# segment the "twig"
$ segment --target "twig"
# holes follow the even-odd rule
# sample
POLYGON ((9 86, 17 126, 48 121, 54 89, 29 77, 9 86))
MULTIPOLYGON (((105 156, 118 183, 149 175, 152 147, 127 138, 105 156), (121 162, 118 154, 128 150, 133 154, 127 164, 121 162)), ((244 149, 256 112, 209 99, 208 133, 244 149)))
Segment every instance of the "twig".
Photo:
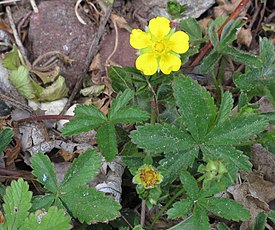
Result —
POLYGON ((21 38, 21 28, 25 22, 29 17, 32 13, 31 11, 27 13, 18 24, 17 28, 18 34, 21 38))
POLYGON ((30 0, 30 2, 34 12, 36 13, 40 13, 39 12, 38 8, 35 2, 35 0, 30 0))
POLYGON ((261 6, 257 6, 257 8, 253 15, 252 19, 248 27, 249 29, 253 29, 252 28, 256 20, 261 9, 261 6))
POLYGON ((262 20, 263 20, 264 15, 266 8, 267 1, 265 0, 264 0, 263 7, 260 14, 260 18, 258 24, 258 25, 255 32, 256 32, 256 35, 260 29, 262 20))
POLYGON ((75 118, 75 116, 67 115, 42 115, 40 116, 34 116, 21 119, 16 121, 18 123, 30 122, 37 121, 54 120, 69 120, 73 118, 75 118))
POLYGON ((0 99, 11 104, 16 107, 22 110, 25 110, 31 113, 35 112, 34 111, 32 108, 19 102, 19 101, 11 97, 7 96, 3 94, 0 94, 0 99))
POLYGON ((4 0, 0 2, 0 6, 2 4, 7 4, 17 2, 18 1, 22 1, 20 0, 4 0))
POLYGON ((105 12, 103 17, 101 18, 99 27, 94 39, 89 49, 89 51, 85 61, 84 66, 82 71, 78 77, 76 84, 66 104, 60 114, 64 114, 66 112, 70 105, 73 100, 79 91, 82 85, 83 79, 86 73, 89 69, 89 66, 96 53, 98 52, 99 48, 99 43, 101 38, 105 31, 105 27, 108 20, 112 11, 112 4, 105 12))
MULTIPOLYGON (((220 36, 223 30, 223 29, 229 21, 236 19, 239 15, 240 13, 246 9, 246 7, 250 1, 251 0, 242 0, 240 3, 219 29, 218 31, 218 35, 220 36)), ((205 55, 208 51, 208 50, 212 48, 212 45, 210 41, 205 44, 205 45, 200 51, 200 52, 197 56, 193 61, 191 64, 191 66, 195 66, 199 64, 200 61, 205 55)))
POLYGON ((146 207, 146 200, 142 199, 141 208, 141 216, 140 223, 142 228, 144 228, 145 221, 146 207))
POLYGON ((9 6, 6 6, 6 11, 10 25, 12 29, 15 40, 19 50, 22 55, 25 62, 30 69, 31 67, 31 65, 28 59, 23 45, 17 32, 16 28, 12 15, 11 10, 9 6))

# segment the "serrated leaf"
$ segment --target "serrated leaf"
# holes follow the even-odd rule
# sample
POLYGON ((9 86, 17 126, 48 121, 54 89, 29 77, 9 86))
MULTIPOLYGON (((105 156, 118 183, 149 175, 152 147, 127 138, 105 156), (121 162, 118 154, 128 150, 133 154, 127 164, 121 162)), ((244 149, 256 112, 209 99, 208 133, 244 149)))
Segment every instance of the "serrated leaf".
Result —
POLYGON ((202 229, 205 230, 210 230, 210 226, 208 217, 206 209, 198 204, 196 204, 193 211, 194 229, 194 230, 198 230, 202 229))
POLYGON ((116 114, 115 114, 111 117, 110 118, 110 122, 115 123, 122 123, 126 124, 128 123, 132 124, 134 123, 143 121, 148 119, 149 118, 149 114, 145 111, 137 107, 132 106, 128 106, 125 108, 120 109, 116 114))
POLYGON ((99 168, 101 164, 101 160, 99 154, 95 151, 97 150, 90 149, 85 152, 81 154, 80 154, 78 158, 74 160, 72 164, 66 173, 62 182, 62 186, 74 186, 83 185, 86 183, 91 181, 98 172, 98 168, 99 168))
POLYGON ((35 99, 36 97, 37 91, 36 93, 33 87, 33 82, 30 77, 28 69, 24 66, 21 65, 19 68, 14 70, 10 73, 9 78, 10 81, 15 87, 25 98, 30 99, 35 99))
POLYGON ((209 155, 210 159, 215 159, 222 160, 231 164, 231 167, 237 167, 237 169, 245 171, 250 171, 252 167, 252 165, 247 156, 240 151, 231 146, 203 146, 201 149, 202 151, 205 156, 209 155))
POLYGON ((172 152, 176 152, 186 150, 194 146, 194 141, 190 135, 187 132, 180 130, 174 126, 165 124, 164 125, 156 124, 155 125, 151 124, 146 124, 145 126, 141 126, 137 127, 137 130, 131 132, 131 138, 133 143, 137 144, 137 146, 151 152, 159 153, 166 152, 164 153, 172 152))
POLYGON ((235 61, 246 65, 253 68, 260 68, 261 64, 261 62, 257 56, 243 51, 234 47, 230 46, 227 46, 223 48, 223 53, 227 55, 235 61))
POLYGON ((89 224, 91 223, 104 222, 117 218, 120 214, 119 211, 120 205, 110 197, 105 196, 104 193, 97 191, 96 189, 85 186, 81 186, 75 187, 71 186, 67 186, 62 189, 60 197, 62 201, 66 206, 68 210, 72 213, 74 217, 78 218, 81 223, 85 222, 89 224))
POLYGON ((220 108, 216 119, 216 124, 218 124, 224 122, 229 116, 231 112, 233 107, 233 103, 234 101, 231 93, 229 92, 225 92, 223 95, 220 108))
POLYGON ((42 184, 43 184, 45 188, 54 193, 56 193, 58 189, 56 174, 53 166, 49 158, 41 152, 38 152, 38 153, 31 157, 31 161, 32 167, 33 169, 32 174, 36 176, 38 181, 42 184))
POLYGON ((262 73, 263 76, 270 76, 274 78, 275 65, 274 60, 275 62, 275 55, 274 46, 271 40, 268 40, 266 37, 262 38, 260 36, 260 55, 259 53, 260 59, 261 59, 263 64, 262 73))
POLYGON ((162 185, 166 185, 173 182, 179 176, 182 171, 187 169, 187 168, 192 166, 195 159, 198 156, 199 152, 199 148, 195 147, 188 150, 176 152, 174 153, 167 153, 165 154, 165 158, 160 161, 159 163, 161 167, 165 169, 166 173, 163 180, 162 185))
POLYGON ((216 107, 213 99, 209 93, 205 88, 201 87, 198 83, 187 77, 182 76, 175 79, 174 86, 174 95, 177 101, 183 121, 187 129, 191 134, 194 139, 198 142, 203 140, 208 130, 212 126, 216 116, 216 107))
POLYGON ((9 53, 5 54, 5 58, 4 58, 2 63, 4 67, 10 70, 16 70, 20 65, 20 61, 18 53, 18 50, 16 46, 14 44, 13 47, 11 51, 9 53))
POLYGON ((49 208, 53 203, 55 198, 55 194, 47 194, 43 195, 39 195, 32 197, 31 204, 32 202, 32 206, 30 210, 28 211, 32 212, 36 211, 36 210, 44 208, 44 209, 48 210, 49 208))
POLYGON ((106 123, 97 130, 96 138, 97 144, 99 147, 103 156, 105 157, 106 161, 110 162, 110 161, 114 160, 114 159, 118 152, 117 145, 116 135, 115 126, 111 123, 106 123))
POLYGON ((182 217, 190 213, 194 203, 193 204, 193 200, 188 199, 184 199, 179 201, 173 204, 173 208, 169 209, 167 213, 169 217, 174 219, 177 218, 182 217))
POLYGON ((211 22, 210 23, 210 24, 207 29, 207 33, 209 37, 210 41, 214 48, 218 46, 219 44, 219 39, 218 35, 217 30, 214 30, 215 22, 213 21, 211 22))
POLYGON ((39 230, 48 230, 52 229, 65 230, 71 229, 70 222, 70 218, 65 212, 63 209, 58 209, 54 207, 50 207, 48 211, 44 211, 40 210, 35 213, 31 213, 28 219, 25 220, 23 226, 19 229, 22 230, 34 230, 32 229, 39 230))
POLYGON ((200 66, 200 72, 203 73, 207 73, 211 71, 215 66, 218 62, 222 56, 223 55, 216 50, 214 48, 203 60, 201 65, 200 66))
POLYGON ((2 155, 2 153, 11 141, 13 136, 13 133, 11 129, 7 128, 3 129, 0 133, 0 155, 2 155))
POLYGON ((253 224, 253 230, 263 230, 265 229, 265 225, 267 221, 267 215, 262 211, 261 213, 260 211, 256 217, 255 222, 253 224))
POLYGON ((200 26, 196 19, 192 18, 187 18, 189 19, 182 20, 179 25, 182 30, 186 32, 189 36, 190 38, 190 42, 195 42, 193 41, 201 40, 202 38, 202 31, 200 26))
POLYGON ((64 127, 62 131, 63 135, 67 136, 80 133, 89 131, 94 129, 105 123, 107 120, 106 116, 99 110, 92 106, 82 105, 77 105, 77 106, 74 112, 75 112, 76 118, 71 119, 64 127))
POLYGON ((185 171, 183 171, 180 176, 180 178, 182 185, 185 190, 187 195, 193 200, 196 200, 198 198, 200 191, 197 183, 199 183, 195 179, 189 172, 185 171))
POLYGON ((133 98, 134 94, 131 89, 126 89, 123 93, 119 93, 116 98, 117 99, 114 99, 108 115, 109 119, 112 120, 112 117, 121 109, 127 105, 132 98, 133 98))
POLYGON ((244 221, 249 219, 250 215, 249 211, 240 204, 233 200, 228 199, 224 198, 213 197, 209 198, 204 198, 199 200, 199 204, 205 208, 206 209, 210 211, 214 214, 223 218, 231 220, 240 221, 238 220, 244 221))
POLYGON ((29 208, 30 210, 31 204, 31 200, 32 194, 29 190, 28 192, 29 186, 21 177, 18 181, 13 180, 11 183, 11 186, 7 187, 5 196, 4 197, 5 224, 8 230, 17 230, 24 222, 27 217, 28 213, 29 208))
POLYGON ((222 49, 228 45, 230 45, 235 39, 236 41, 237 33, 238 29, 241 27, 242 23, 242 21, 240 20, 232 20, 228 22, 223 29, 220 38, 220 46, 222 49))
POLYGON ((212 129, 207 135, 204 142, 208 145, 233 145, 241 143, 246 141, 250 138, 254 137, 254 135, 259 133, 265 129, 268 125, 268 121, 259 116, 255 115, 250 115, 246 116, 242 116, 235 118, 228 119, 222 123, 219 124, 212 129))
POLYGON ((272 220, 273 223, 275 223, 275 211, 274 210, 270 210, 268 216, 268 218, 272 220))

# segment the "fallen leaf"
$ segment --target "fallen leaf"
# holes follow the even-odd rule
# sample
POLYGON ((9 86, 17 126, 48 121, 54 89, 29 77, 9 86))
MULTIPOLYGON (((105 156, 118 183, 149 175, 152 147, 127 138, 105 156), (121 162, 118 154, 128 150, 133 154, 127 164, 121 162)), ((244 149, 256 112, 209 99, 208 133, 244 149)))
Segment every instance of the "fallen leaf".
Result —
POLYGON ((237 43, 242 45, 246 45, 244 46, 249 47, 252 41, 252 36, 251 29, 249 29, 241 28, 237 34, 237 43))

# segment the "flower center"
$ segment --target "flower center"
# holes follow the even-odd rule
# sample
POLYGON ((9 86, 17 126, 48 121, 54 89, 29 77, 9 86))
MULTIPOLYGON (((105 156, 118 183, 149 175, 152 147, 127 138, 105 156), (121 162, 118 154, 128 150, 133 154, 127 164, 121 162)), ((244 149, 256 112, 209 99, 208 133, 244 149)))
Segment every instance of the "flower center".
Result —
POLYGON ((159 182, 158 173, 156 171, 149 169, 151 170, 145 169, 140 173, 140 177, 142 181, 147 185, 145 186, 152 186, 158 183, 159 182))
POLYGON ((153 46, 154 50, 159 53, 162 53, 165 49, 165 45, 161 42, 156 42, 153 46))

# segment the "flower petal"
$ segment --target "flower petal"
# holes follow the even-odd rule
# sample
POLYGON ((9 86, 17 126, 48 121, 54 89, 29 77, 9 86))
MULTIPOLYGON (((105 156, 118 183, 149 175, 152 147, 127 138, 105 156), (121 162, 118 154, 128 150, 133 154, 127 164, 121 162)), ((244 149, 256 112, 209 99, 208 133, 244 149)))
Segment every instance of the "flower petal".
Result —
POLYGON ((155 74, 158 68, 158 63, 156 58, 154 54, 152 53, 145 53, 138 57, 136 61, 136 67, 137 69, 142 71, 145 75, 151 75, 155 74))
POLYGON ((174 51, 175 52, 181 54, 187 52, 187 51, 189 48, 189 37, 185 32, 181 31, 178 31, 171 35, 171 36, 169 40, 167 46, 168 44, 169 49, 174 51))
POLYGON ((151 45, 151 38, 149 34, 142 31, 143 30, 137 29, 133 29, 131 34, 130 37, 130 44, 133 48, 138 49, 146 48, 147 47, 151 45))
POLYGON ((169 33, 171 29, 170 26, 170 22, 167 18, 163 17, 157 17, 152 19, 151 19, 148 26, 149 30, 157 39, 157 40, 161 40, 169 33))
POLYGON ((179 57, 173 54, 168 54, 170 53, 162 55, 160 61, 159 66, 160 64, 160 70, 165 74, 170 74, 172 70, 173 71, 178 71, 181 65, 181 61, 179 57))

